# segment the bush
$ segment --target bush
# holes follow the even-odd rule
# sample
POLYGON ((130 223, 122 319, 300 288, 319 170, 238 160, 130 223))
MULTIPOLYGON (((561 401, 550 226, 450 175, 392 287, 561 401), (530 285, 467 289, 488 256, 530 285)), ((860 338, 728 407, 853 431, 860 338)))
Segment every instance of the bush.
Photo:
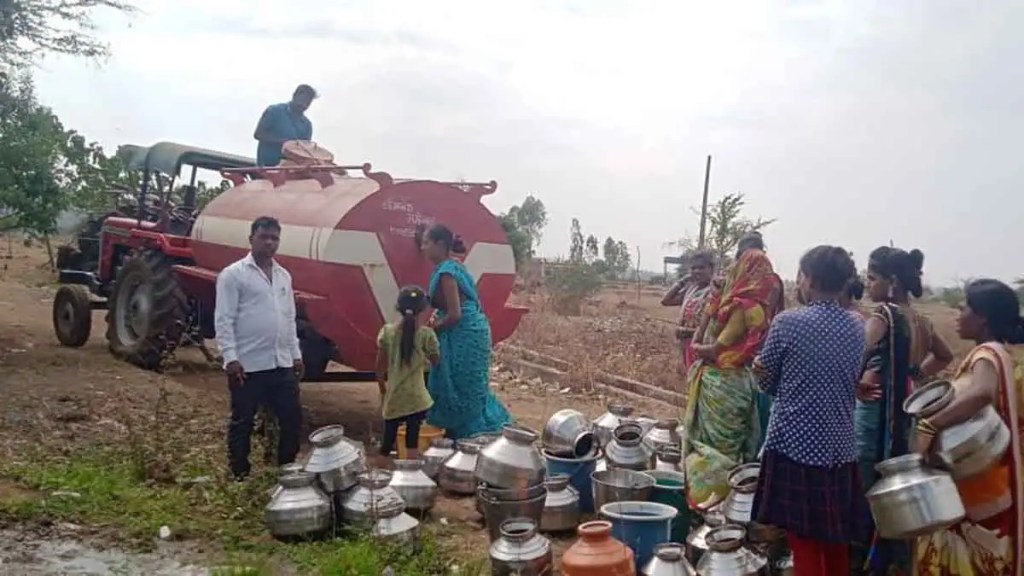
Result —
POLYGON ((554 312, 565 315, 579 315, 582 310, 582 304, 584 300, 597 294, 602 285, 601 271, 593 264, 580 262, 566 265, 553 270, 547 284, 551 292, 551 301, 554 312))

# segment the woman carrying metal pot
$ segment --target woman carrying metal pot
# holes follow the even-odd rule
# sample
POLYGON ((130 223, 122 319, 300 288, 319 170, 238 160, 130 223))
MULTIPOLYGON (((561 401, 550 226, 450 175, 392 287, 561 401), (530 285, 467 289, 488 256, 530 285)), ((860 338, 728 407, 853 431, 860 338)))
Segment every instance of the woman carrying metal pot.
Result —
POLYGON ((773 322, 761 352, 754 364, 760 388, 774 398, 752 513, 757 522, 785 530, 793 556, 793 573, 799 576, 833 576, 849 573, 851 541, 863 537, 868 509, 860 481, 854 433, 855 389, 861 370, 865 338, 863 326, 838 302, 857 268, 843 247, 819 246, 806 253, 800 261, 799 290, 806 306, 781 313, 773 322))
MULTIPOLYGON (((911 296, 918 299, 923 291, 921 278, 924 256, 920 250, 905 251, 883 245, 870 253, 868 267, 868 295, 877 305, 866 323, 867 352, 864 371, 858 386, 856 413, 856 432, 861 475, 866 490, 878 479, 874 466, 881 461, 909 452, 910 418, 903 410, 903 403, 917 382, 932 377, 947 366, 952 359, 948 344, 935 332, 930 321, 911 307, 911 296)), ((854 574, 909 575, 911 568, 911 551, 908 542, 872 538, 854 545, 854 574)))
POLYGON ((1024 384, 1020 367, 1016 367, 1007 345, 1024 343, 1024 320, 1020 315, 1020 302, 1016 292, 998 280, 982 279, 970 283, 965 290, 966 304, 962 307, 957 326, 960 337, 974 342, 976 346, 959 366, 956 378, 969 378, 969 386, 958 388, 951 403, 933 415, 918 421, 913 442, 914 451, 927 455, 938 432, 967 420, 989 405, 993 406, 1011 432, 1010 446, 1000 463, 980 474, 956 482, 967 516, 960 524, 917 540, 915 556, 915 574, 926 576, 1021 576, 1024 572, 1024 505, 1022 429, 1022 400, 1024 396, 1024 384))

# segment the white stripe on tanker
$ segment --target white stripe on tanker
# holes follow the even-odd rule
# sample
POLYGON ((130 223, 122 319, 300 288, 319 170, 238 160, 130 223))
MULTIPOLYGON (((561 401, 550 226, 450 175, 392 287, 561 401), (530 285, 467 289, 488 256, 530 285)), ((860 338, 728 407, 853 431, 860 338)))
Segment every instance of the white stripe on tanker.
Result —
MULTIPOLYGON (((383 319, 389 319, 400 290, 397 280, 387 261, 378 235, 372 232, 305 226, 282 223, 281 240, 278 251, 280 255, 346 265, 361 266, 383 319)), ((249 235, 251 222, 239 219, 200 215, 193 229, 193 238, 198 241, 249 250, 249 235)), ((463 260, 467 269, 478 282, 483 274, 515 274, 514 252, 508 244, 476 242, 463 260)))

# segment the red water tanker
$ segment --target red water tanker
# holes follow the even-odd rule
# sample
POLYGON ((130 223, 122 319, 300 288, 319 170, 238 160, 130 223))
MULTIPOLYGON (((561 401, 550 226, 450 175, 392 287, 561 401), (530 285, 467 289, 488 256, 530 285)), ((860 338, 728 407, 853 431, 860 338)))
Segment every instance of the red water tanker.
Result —
MULTIPOLYGON (((359 379, 373 375, 376 332, 390 318, 401 285, 428 283, 432 267, 419 253, 417 234, 434 223, 444 223, 461 235, 468 251, 463 262, 476 279, 484 311, 491 321, 494 343, 505 339, 514 331, 526 309, 506 304, 514 283, 515 265, 512 249, 501 225, 480 200, 495 191, 496 183, 449 183, 426 180, 397 180, 385 173, 371 171, 371 166, 301 165, 260 169, 249 159, 183 146, 164 143, 136 150, 132 165, 144 173, 135 217, 107 215, 99 226, 98 254, 64 260, 95 263, 61 270, 62 286, 54 302, 54 325, 59 339, 66 345, 81 346, 89 336, 89 309, 109 308, 107 338, 112 351, 141 366, 156 369, 177 346, 212 338, 216 274, 247 253, 250 221, 265 215, 276 217, 282 225, 278 261, 291 272, 299 310, 299 335, 309 379, 359 379), (216 169, 235 184, 197 211, 195 207, 196 168, 216 169), (191 181, 178 205, 170 196, 183 164, 193 166, 191 181), (330 359, 351 367, 354 371, 324 373, 330 359), (146 202, 155 180, 158 202, 146 202)), ((88 250, 80 238, 77 252, 88 250)))

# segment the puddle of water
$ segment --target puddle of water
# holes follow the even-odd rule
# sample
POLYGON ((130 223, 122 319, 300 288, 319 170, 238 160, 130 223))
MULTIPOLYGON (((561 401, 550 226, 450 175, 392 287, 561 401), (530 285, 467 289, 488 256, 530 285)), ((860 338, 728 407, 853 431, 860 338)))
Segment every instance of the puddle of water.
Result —
POLYGON ((148 575, 159 576, 210 576, 210 569, 184 564, 153 554, 131 554, 115 550, 99 550, 71 540, 41 540, 27 539, 21 540, 21 536, 13 532, 0 532, 0 573, 28 576, 122 576, 148 575))

